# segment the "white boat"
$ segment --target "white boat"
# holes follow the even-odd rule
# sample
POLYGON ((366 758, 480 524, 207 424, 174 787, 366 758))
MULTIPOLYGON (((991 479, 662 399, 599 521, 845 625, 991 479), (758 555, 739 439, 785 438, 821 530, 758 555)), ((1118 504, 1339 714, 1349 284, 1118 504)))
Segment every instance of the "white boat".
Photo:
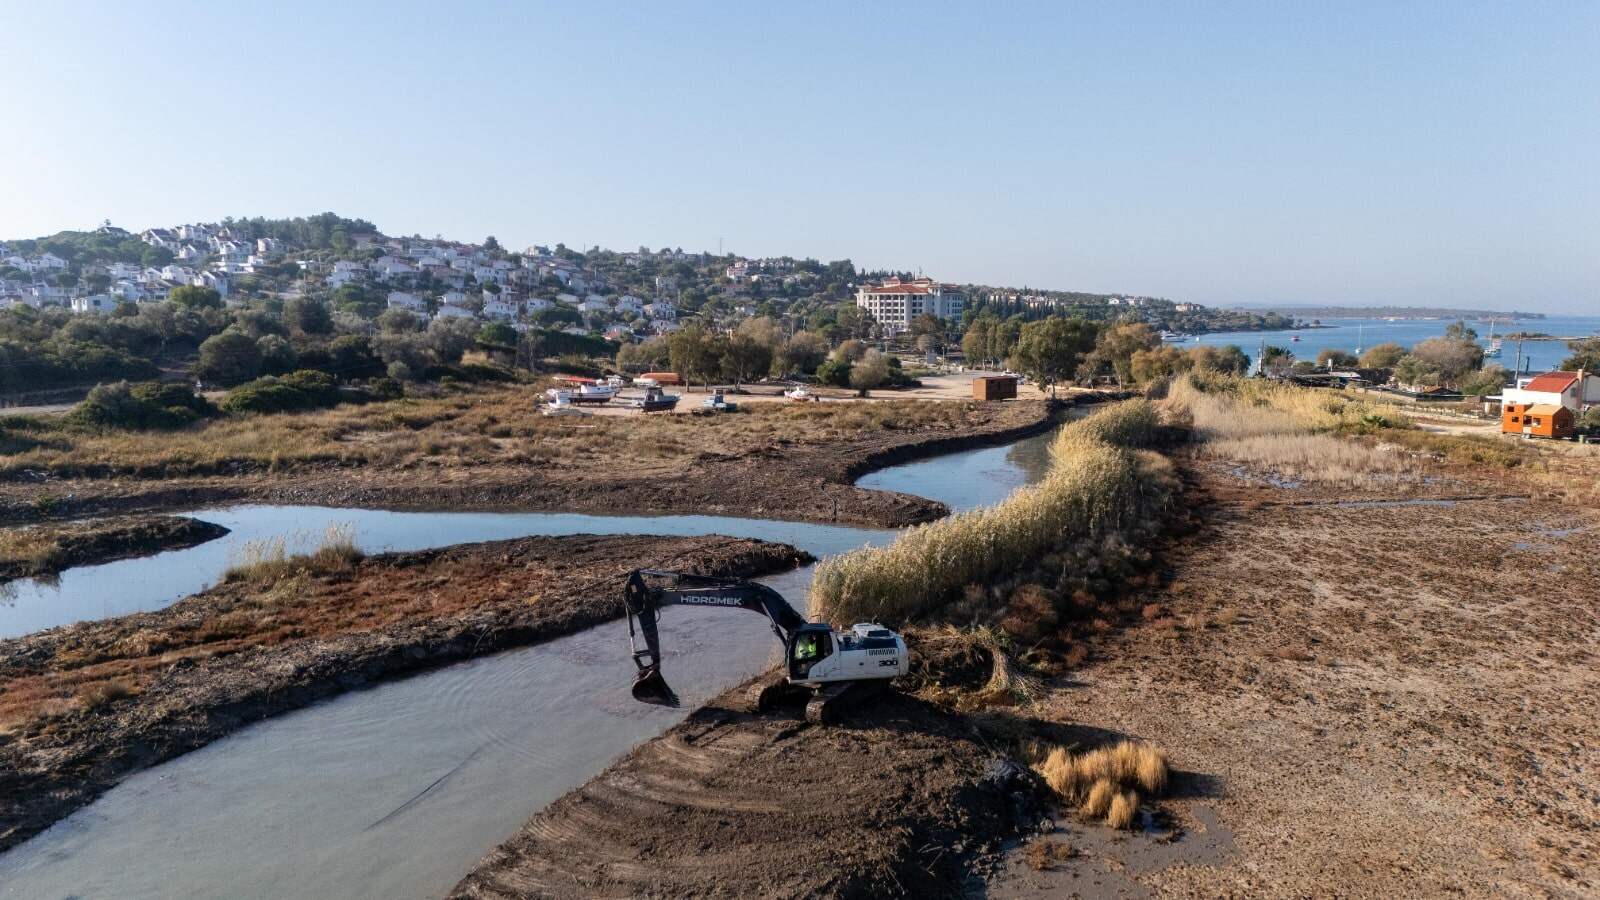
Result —
POLYGON ((737 403, 728 401, 723 389, 717 389, 712 395, 705 398, 701 404, 703 409, 714 412, 731 412, 737 410, 737 403))
POLYGON ((784 396, 792 401, 799 402, 812 402, 819 399, 803 385, 798 385, 790 391, 784 392, 784 396))
POLYGON ((1183 333, 1168 331, 1164 331, 1160 333, 1161 341, 1169 343, 1182 343, 1188 341, 1190 336, 1183 333))
POLYGON ((1490 322, 1489 341, 1489 345, 1484 354, 1485 358, 1499 358, 1502 354, 1503 343, 1501 339, 1494 337, 1494 333, 1495 321, 1491 318, 1490 322))
POLYGON ((563 388, 548 388, 545 395, 553 401, 559 396, 565 396, 568 402, 578 404, 603 404, 608 402, 616 396, 618 389, 605 385, 599 385, 583 383, 575 390, 563 388))
POLYGON ((566 416, 585 417, 591 415, 574 405, 570 392, 553 390, 547 393, 553 394, 548 403, 541 406, 541 414, 545 416, 566 416))

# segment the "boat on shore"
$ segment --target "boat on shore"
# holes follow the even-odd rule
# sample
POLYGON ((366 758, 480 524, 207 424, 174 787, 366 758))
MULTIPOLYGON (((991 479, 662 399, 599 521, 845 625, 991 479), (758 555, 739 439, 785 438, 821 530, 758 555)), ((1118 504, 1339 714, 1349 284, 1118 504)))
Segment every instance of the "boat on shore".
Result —
POLYGON ((626 406, 640 410, 644 412, 669 411, 675 408, 680 399, 679 395, 667 394, 659 387, 652 386, 647 388, 643 396, 623 398, 621 402, 626 406))
POLYGON ((815 402, 818 398, 803 385, 798 385, 791 390, 783 393, 785 397, 794 402, 815 402))

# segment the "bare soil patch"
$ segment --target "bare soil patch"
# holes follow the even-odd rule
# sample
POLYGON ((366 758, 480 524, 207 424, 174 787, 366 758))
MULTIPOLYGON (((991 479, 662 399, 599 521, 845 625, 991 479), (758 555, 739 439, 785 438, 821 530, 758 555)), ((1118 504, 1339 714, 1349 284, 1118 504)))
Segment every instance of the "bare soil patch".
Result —
POLYGON ((232 581, 155 612, 85 623, 0 642, 0 850, 25 839, 90 800, 131 772, 188 752, 248 723, 379 681, 577 631, 622 615, 621 585, 626 572, 640 565, 745 577, 780 571, 809 560, 806 554, 786 545, 720 537, 577 536, 518 539, 369 557, 340 570, 289 574, 268 582, 232 581))
POLYGON ((140 516, 31 526, 0 531, 0 583, 20 578, 52 575, 70 567, 96 564, 198 545, 227 534, 228 530, 222 526, 189 518, 169 516, 140 516))

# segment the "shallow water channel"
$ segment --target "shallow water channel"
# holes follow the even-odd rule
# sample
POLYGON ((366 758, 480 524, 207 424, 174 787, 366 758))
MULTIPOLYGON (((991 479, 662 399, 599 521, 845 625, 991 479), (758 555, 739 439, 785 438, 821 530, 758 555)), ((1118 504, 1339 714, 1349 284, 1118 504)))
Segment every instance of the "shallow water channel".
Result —
MULTIPOLYGON (((243 729, 206 747, 135 775, 36 838, 0 856, 0 897, 428 897, 440 895, 538 810, 603 770, 614 759, 684 718, 690 710, 776 661, 776 647, 764 619, 681 607, 663 618, 664 671, 684 702, 678 710, 633 702, 625 626, 617 623, 348 694, 243 729)), ((712 516, 627 517, 568 514, 412 513, 307 507, 242 506, 188 513, 233 528, 229 537, 198 547, 65 572, 56 586, 26 582, 0 611, 0 635, 15 635, 73 621, 159 608, 215 582, 244 541, 298 534, 312 542, 328 524, 349 524, 365 551, 400 550, 523 536, 581 533, 718 534, 789 542, 820 557, 893 539, 893 531, 712 516)), ((1001 447, 964 452, 886 469, 860 479, 863 487, 904 491, 940 500, 957 510, 989 505, 1043 474, 1050 433, 1001 447)), ((809 567, 763 579, 797 604, 803 602, 812 575, 809 567)))

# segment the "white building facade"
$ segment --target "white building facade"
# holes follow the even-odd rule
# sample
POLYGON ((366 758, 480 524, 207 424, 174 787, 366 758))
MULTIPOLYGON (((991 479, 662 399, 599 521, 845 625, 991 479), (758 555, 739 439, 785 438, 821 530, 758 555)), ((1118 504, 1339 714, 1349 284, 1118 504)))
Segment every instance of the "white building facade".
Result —
POLYGON ((864 285, 857 293, 857 306, 868 311, 888 332, 895 333, 909 330, 911 322, 927 313, 946 320, 959 320, 964 308, 964 296, 951 285, 939 283, 924 277, 910 280, 891 278, 878 285, 864 285))

